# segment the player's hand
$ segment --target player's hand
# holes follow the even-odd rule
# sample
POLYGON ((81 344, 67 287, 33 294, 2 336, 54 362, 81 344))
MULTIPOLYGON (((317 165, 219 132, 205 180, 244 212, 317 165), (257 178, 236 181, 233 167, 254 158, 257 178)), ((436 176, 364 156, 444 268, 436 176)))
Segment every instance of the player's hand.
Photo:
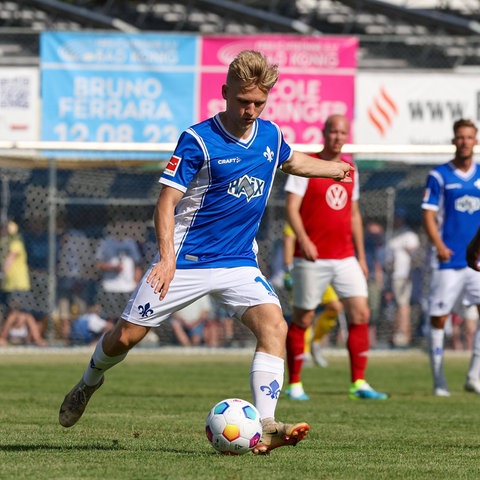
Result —
POLYGON ((445 263, 450 261, 450 259, 454 252, 444 245, 437 247, 437 257, 440 262, 445 263))
POLYGON ((345 183, 350 183, 353 181, 350 172, 354 171, 355 170, 354 166, 346 162, 342 161, 340 162, 332 162, 332 164, 334 164, 339 167, 339 172, 333 175, 334 180, 339 181, 345 183))
POLYGON ((359 264, 366 279, 367 278, 368 280, 369 270, 368 265, 366 259, 362 258, 363 259, 358 259, 359 264))
POLYGON ((314 262, 318 257, 318 251, 315 244, 308 238, 307 238, 303 240, 304 241, 299 242, 303 255, 306 260, 312 261, 314 262))
POLYGON ((173 257, 173 261, 169 259, 162 259, 157 263, 153 266, 146 280, 154 290, 155 294, 159 294, 159 299, 162 300, 164 299, 168 291, 171 282, 173 278, 175 273, 176 263, 173 257))

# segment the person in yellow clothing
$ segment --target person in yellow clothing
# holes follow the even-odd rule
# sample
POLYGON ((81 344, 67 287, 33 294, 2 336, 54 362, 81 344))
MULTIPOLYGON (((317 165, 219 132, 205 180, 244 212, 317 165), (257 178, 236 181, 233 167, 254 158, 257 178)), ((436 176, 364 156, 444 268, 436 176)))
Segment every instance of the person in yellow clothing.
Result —
POLYGON ((31 287, 27 259, 27 255, 23 240, 18 230, 18 225, 12 221, 8 221, 6 228, 6 236, 2 238, 2 245, 3 257, 1 290, 8 294, 17 291, 29 291, 31 287))
MULTIPOLYGON (((305 342, 304 359, 311 355, 316 365, 323 367, 328 367, 328 362, 322 354, 322 341, 331 330, 336 326, 339 315, 343 312, 343 307, 333 287, 330 284, 325 291, 321 303, 318 308, 319 312, 313 326, 308 328, 305 333, 305 342)), ((286 223, 284 229, 284 260, 285 268, 284 287, 290 292, 293 286, 290 273, 295 245, 295 234, 290 225, 286 223)))

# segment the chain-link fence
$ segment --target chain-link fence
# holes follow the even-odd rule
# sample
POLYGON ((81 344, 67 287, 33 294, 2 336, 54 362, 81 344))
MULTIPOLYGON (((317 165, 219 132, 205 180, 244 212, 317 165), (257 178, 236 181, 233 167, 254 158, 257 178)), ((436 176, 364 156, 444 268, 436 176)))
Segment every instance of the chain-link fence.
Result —
MULTIPOLYGON (((143 271, 149 265, 156 251, 156 243, 152 219, 154 207, 160 187, 158 181, 161 171, 159 162, 127 162, 109 163, 80 161, 65 168, 61 164, 39 168, 9 168, 8 161, 1 170, 2 200, 1 210, 3 220, 10 219, 17 223, 27 251, 29 271, 32 283, 30 292, 22 297, 21 308, 34 313, 36 318, 45 328, 45 335, 53 342, 64 342, 65 323, 106 298, 99 295, 102 276, 99 253, 106 238, 113 236, 121 240, 129 239, 138 247, 139 256, 136 261, 143 271)), ((358 162, 361 192, 360 205, 363 213, 367 251, 382 250, 393 231, 394 211, 400 209, 405 213, 407 222, 420 237, 422 247, 414 257, 411 271, 414 284, 412 299, 412 323, 415 341, 421 341, 426 287, 428 280, 427 243, 421 227, 421 201, 424 182, 431 165, 395 161, 363 160, 358 162)), ((286 177, 279 171, 258 236, 260 266, 274 285, 282 300, 286 316, 290 315, 289 295, 283 288, 283 270, 282 243, 285 218, 283 185, 286 177)), ((389 287, 387 264, 383 264, 384 280, 378 306, 374 308, 372 322, 376 327, 376 341, 379 345, 388 344, 391 340, 394 305, 385 294, 389 287)), ((234 339, 238 343, 249 342, 250 336, 237 325, 234 339)), ((170 330, 166 326, 160 333, 159 345, 174 341, 170 330)), ((107 305, 99 305, 100 309, 107 309, 107 305)))

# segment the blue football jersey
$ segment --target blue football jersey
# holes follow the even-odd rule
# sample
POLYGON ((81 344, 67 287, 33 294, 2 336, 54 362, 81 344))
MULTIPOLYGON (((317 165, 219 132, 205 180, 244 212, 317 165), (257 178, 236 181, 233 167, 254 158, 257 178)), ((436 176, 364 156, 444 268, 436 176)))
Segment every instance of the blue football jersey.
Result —
POLYGON ((449 262, 443 262, 438 265, 439 269, 452 268, 462 268, 467 266, 466 257, 466 247, 480 225, 480 169, 476 163, 466 172, 456 169, 452 161, 432 169, 428 176, 422 205, 423 209, 433 210, 437 211, 437 220, 440 234, 445 245, 454 252, 449 262))
POLYGON ((258 118, 252 127, 252 132, 248 139, 241 140, 227 133, 217 115, 191 127, 182 133, 169 163, 160 177, 160 183, 185 192, 176 209, 174 241, 178 268, 205 268, 247 266, 257 266, 257 246, 255 237, 271 191, 276 170, 284 162, 289 159, 292 153, 291 147, 285 142, 278 125, 258 118))

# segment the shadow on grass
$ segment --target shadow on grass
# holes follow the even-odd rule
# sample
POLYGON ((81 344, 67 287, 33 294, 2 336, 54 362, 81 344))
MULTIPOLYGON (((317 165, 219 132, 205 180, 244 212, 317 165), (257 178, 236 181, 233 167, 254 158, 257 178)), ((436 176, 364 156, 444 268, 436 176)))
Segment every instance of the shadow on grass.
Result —
MULTIPOLYGON (((70 445, 34 444, 12 445, 0 445, 0 452, 16 452, 39 451, 105 451, 131 451, 135 449, 123 446, 117 441, 114 441, 110 444, 100 444, 96 443, 83 445, 70 445)), ((150 451, 154 452, 176 454, 184 456, 199 455, 199 450, 181 450, 169 448, 155 447, 148 447, 142 446, 142 451, 150 451)), ((210 452, 213 456, 217 454, 216 452, 210 452)))

